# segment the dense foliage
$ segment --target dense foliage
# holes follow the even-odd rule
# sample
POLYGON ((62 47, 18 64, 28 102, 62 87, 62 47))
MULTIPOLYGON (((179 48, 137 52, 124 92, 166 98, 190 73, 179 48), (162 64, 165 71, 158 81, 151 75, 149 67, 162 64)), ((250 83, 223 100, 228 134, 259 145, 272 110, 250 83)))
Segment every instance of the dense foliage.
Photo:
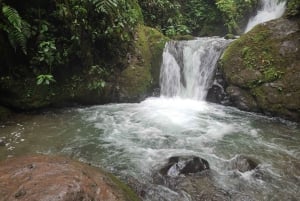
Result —
MULTIPOLYGON (((67 72, 72 76, 72 72, 79 68, 94 72, 95 65, 99 67, 98 73, 106 68, 104 59, 109 58, 115 58, 116 61, 124 56, 134 37, 135 26, 142 21, 142 15, 137 3, 135 1, 117 0, 60 0, 56 1, 53 0, 49 1, 1 1, 0 30, 6 32, 6 36, 9 40, 16 54, 23 58, 19 63, 13 60, 8 63, 9 71, 3 67, 0 69, 2 75, 9 74, 25 74, 18 72, 21 64, 29 67, 24 71, 37 77, 37 84, 49 84, 54 81, 53 74, 56 80, 60 74, 67 72)), ((103 81, 99 80, 99 86, 103 86, 103 81)))
POLYGON ((300 14, 300 0, 290 0, 288 1, 287 10, 287 16, 292 17, 299 16, 300 14))
MULTIPOLYGON (((0 94, 5 94, 12 98, 17 97, 21 92, 28 103, 36 101, 35 107, 37 108, 45 103, 37 104, 38 100, 48 99, 50 101, 60 93, 67 91, 69 96, 76 97, 76 91, 88 91, 91 95, 96 91, 100 93, 110 93, 105 91, 107 87, 119 94, 120 88, 119 83, 135 83, 123 79, 124 71, 136 77, 143 78, 140 73, 144 66, 151 64, 149 53, 145 53, 144 47, 149 47, 154 55, 159 59, 161 54, 154 51, 157 46, 162 50, 165 40, 156 30, 148 28, 143 29, 139 24, 145 24, 158 30, 170 37, 176 37, 180 35, 207 36, 216 35, 224 35, 228 33, 238 33, 243 27, 248 16, 257 5, 257 0, 192 0, 188 1, 178 0, 51 0, 47 1, 39 0, 29 0, 25 1, 13 0, 0 0, 0 94), (130 71, 125 71, 129 66, 133 66, 130 71), (143 45, 149 42, 151 38, 151 44, 143 45)), ((21 107, 24 102, 20 101, 17 105, 21 107)), ((151 79, 148 75, 147 80, 151 83, 151 79)), ((8 100, 2 103, 7 105, 8 100)), ((131 86, 136 87, 136 83, 131 86)))
POLYGON ((244 27, 247 19, 258 5, 258 0, 191 0, 187 2, 182 0, 161 0, 157 1, 149 0, 140 0, 139 2, 143 10, 145 21, 148 25, 159 28, 162 31, 169 36, 173 36, 179 34, 191 33, 198 36, 207 35, 212 35, 230 33, 241 33, 241 31, 244 27))
MULTIPOLYGON (((11 72, 19 71, 19 65, 30 66, 27 70, 37 77, 37 83, 50 83, 59 77, 58 73, 66 71, 71 72, 78 67, 88 69, 94 66, 99 66, 101 72, 107 63, 111 63, 112 58, 115 66, 122 66, 121 60, 125 58, 131 43, 134 38, 135 28, 138 23, 143 23, 143 17, 146 24, 160 30, 168 36, 190 34, 199 36, 204 35, 219 35, 227 32, 235 33, 239 31, 243 17, 255 7, 257 0, 193 0, 186 2, 182 0, 142 0, 138 1, 134 0, 72 0, 28 1, 4 0, 0 2, 1 7, 0 20, 0 30, 4 31, 15 53, 21 57, 21 64, 14 61, 8 62, 11 72), (41 76, 39 75, 53 75, 54 76, 41 76)), ((2 74, 8 69, 1 68, 2 74)))

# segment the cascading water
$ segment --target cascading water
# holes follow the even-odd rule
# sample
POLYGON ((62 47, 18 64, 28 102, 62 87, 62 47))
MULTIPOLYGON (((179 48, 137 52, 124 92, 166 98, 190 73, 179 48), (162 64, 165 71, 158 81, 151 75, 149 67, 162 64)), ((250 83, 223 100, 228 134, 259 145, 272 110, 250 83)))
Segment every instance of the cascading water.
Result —
POLYGON ((261 0, 261 9, 257 11, 257 15, 251 18, 250 19, 245 30, 245 33, 251 30, 255 25, 281 17, 284 13, 286 6, 286 1, 282 0, 261 0))
POLYGON ((185 41, 172 41, 167 43, 163 55, 163 62, 161 68, 160 79, 161 91, 161 95, 167 97, 175 97, 188 98, 198 100, 203 100, 206 98, 207 92, 211 84, 212 77, 215 71, 216 63, 225 47, 231 42, 222 38, 214 37, 208 38, 198 38, 197 40, 185 41))

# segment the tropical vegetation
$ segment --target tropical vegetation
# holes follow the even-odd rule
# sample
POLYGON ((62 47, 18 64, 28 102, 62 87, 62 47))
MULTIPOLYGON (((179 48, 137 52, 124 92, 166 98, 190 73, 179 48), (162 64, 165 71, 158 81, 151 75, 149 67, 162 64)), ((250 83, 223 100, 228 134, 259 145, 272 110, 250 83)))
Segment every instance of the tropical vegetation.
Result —
MULTIPOLYGON (((75 96, 75 92, 82 83, 86 84, 88 90, 101 91, 109 80, 116 79, 127 66, 134 55, 138 60, 142 60, 135 46, 138 41, 145 41, 145 39, 139 40, 138 29, 139 25, 145 25, 153 28, 161 32, 166 36, 172 38, 185 35, 202 36, 233 34, 241 34, 246 24, 246 20, 256 9, 259 4, 258 0, 191 0, 187 2, 182 0, 58 0, 54 1, 30 0, 25 1, 11 0, 0 0, 0 93, 4 93, 10 88, 18 89, 17 80, 26 87, 30 86, 30 89, 23 90, 26 98, 30 97, 42 87, 46 87, 43 94, 48 99, 59 92, 52 89, 66 85, 71 94, 75 96)), ((288 7, 290 16, 298 15, 299 5, 299 0, 290 0, 288 7)), ((118 86, 113 86, 118 90, 118 86)), ((145 34, 150 37, 149 33, 145 34)))

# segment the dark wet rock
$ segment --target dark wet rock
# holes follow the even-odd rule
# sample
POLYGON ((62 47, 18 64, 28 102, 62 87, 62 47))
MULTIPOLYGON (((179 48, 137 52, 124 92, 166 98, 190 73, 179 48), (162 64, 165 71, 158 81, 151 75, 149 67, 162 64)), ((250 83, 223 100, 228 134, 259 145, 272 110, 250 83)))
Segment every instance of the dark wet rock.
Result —
POLYGON ((255 199, 248 195, 243 193, 229 190, 224 188, 218 184, 219 175, 216 171, 209 169, 200 172, 178 177, 171 177, 160 175, 162 177, 159 179, 155 178, 154 180, 157 184, 165 186, 177 193, 177 198, 179 199, 174 199, 174 201, 190 200, 193 201, 204 201, 202 200, 209 201, 254 201, 255 199))
POLYGON ((165 176, 169 176, 173 177, 174 176, 178 176, 182 174, 187 175, 191 173, 195 173, 203 171, 209 169, 209 164, 206 160, 196 156, 175 156, 170 158, 167 164, 160 170, 160 173, 165 176))
POLYGON ((212 86, 211 87, 208 91, 208 93, 206 99, 207 101, 211 102, 225 105, 229 105, 229 98, 225 90, 224 90, 227 86, 226 82, 223 76, 223 74, 219 66, 218 66, 216 70, 216 71, 212 86))
POLYGON ((258 167, 258 161, 249 157, 241 155, 237 155, 229 161, 227 165, 228 169, 233 170, 237 170, 241 172, 244 172, 253 170, 258 167))
POLYGON ((222 86, 217 85, 213 85, 209 90, 206 98, 207 101, 215 103, 221 103, 225 96, 224 90, 222 86))
POLYGON ((257 112, 258 111, 257 104, 254 98, 254 97, 249 94, 244 90, 238 87, 234 86, 230 86, 228 87, 227 87, 226 91, 230 98, 231 102, 234 105, 238 108, 242 110, 249 111, 253 111, 257 112))
POLYGON ((0 146, 5 146, 6 144, 5 140, 2 138, 0 138, 0 146))
POLYGON ((37 156, 26 156, 28 157, 14 158, 0 163, 0 201, 12 201, 16 200, 25 201, 41 200, 64 201, 88 201, 92 200, 97 201, 127 201, 140 200, 129 188, 112 176, 104 172, 97 168, 92 167, 85 164, 61 157, 37 156))
MULTIPOLYGON (((222 176, 214 170, 210 169, 208 162, 205 160, 195 156, 176 156, 168 159, 168 163, 153 175, 153 182, 159 186, 164 186, 173 191, 172 192, 177 194, 175 201, 189 200, 194 201, 204 201, 202 200, 211 201, 254 201, 255 199, 245 193, 247 191, 238 191, 235 186, 230 187, 224 186, 219 181, 222 176), (182 173, 182 172, 188 171, 187 175, 182 173)), ((238 156, 226 163, 226 167, 230 170, 237 169, 241 171, 241 172, 251 170, 258 165, 253 160, 248 157, 242 156, 238 156)), ((149 189, 147 189, 145 195, 149 198, 149 189)), ((168 191, 162 187, 164 192, 168 195, 168 191)), ((239 178, 228 178, 233 179, 239 180, 239 178)), ((170 193, 172 197, 172 193, 170 193)))

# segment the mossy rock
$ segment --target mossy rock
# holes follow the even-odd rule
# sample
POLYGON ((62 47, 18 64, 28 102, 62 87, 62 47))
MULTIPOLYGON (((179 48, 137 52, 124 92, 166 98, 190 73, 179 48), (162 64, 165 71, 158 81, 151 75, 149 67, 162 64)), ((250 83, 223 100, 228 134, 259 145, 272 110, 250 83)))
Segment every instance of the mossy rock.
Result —
POLYGON ((125 102, 134 102, 139 101, 143 99, 150 94, 154 87, 159 87, 159 79, 160 67, 162 59, 162 55, 165 44, 169 39, 155 29, 141 25, 139 25, 136 32, 136 39, 134 43, 134 51, 128 54, 128 66, 121 72, 118 85, 120 97, 120 101, 125 102))
POLYGON ((257 26, 249 32, 233 42, 225 51, 221 59, 221 67, 228 85, 238 87, 253 97, 256 102, 256 109, 250 106, 245 108, 253 108, 249 111, 262 111, 266 114, 283 117, 300 122, 300 65, 299 61, 300 55, 300 40, 299 42, 300 32, 299 19, 287 20, 289 19, 281 18, 257 26))
POLYGON ((171 38, 174 40, 180 40, 178 41, 183 40, 193 40, 196 38, 194 36, 190 35, 177 35, 171 38))
POLYGON ((295 17, 298 16, 299 18, 300 12, 300 0, 289 0, 287 6, 286 13, 285 11, 285 16, 289 17, 293 18, 291 17, 295 17))

